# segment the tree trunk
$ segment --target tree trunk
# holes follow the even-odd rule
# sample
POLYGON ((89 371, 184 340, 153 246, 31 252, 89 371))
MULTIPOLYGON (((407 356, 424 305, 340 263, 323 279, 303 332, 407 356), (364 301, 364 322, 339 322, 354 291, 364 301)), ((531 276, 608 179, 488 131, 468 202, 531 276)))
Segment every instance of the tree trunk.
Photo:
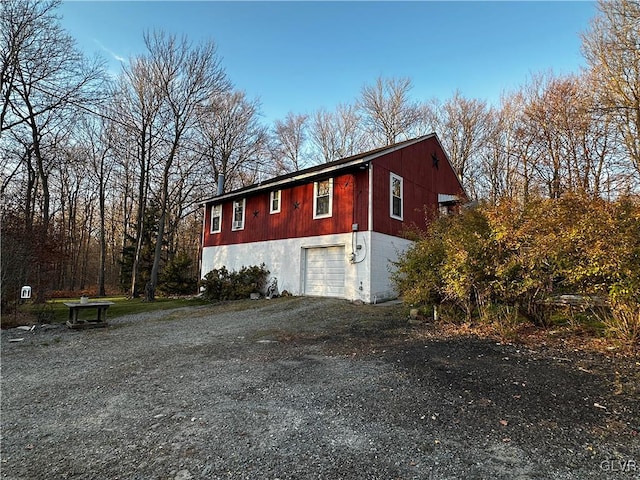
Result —
POLYGON ((99 203, 100 229, 99 240, 100 246, 98 275, 97 286, 97 296, 102 297, 106 296, 105 281, 106 255, 106 245, 105 222, 105 191, 103 170, 101 168, 101 175, 99 189, 99 203))
MULTIPOLYGON (((165 227, 167 212, 169 174, 170 170, 176 150, 175 143, 166 162, 163 174, 161 200, 161 214, 159 220, 158 229, 155 248, 153 265, 152 269, 150 283, 152 284, 154 292, 158 284, 159 271, 165 227)), ((179 136, 177 136, 176 143, 179 141, 179 136)), ((152 301, 153 299, 147 298, 147 300, 152 301)))
POLYGON ((142 131, 140 159, 140 178, 138 192, 138 208, 136 222, 136 245, 132 268, 131 295, 134 299, 138 297, 138 290, 140 279, 140 270, 141 254, 143 245, 144 227, 144 218, 146 206, 147 180, 148 169, 147 166, 147 157, 150 156, 150 152, 147 152, 146 143, 146 128, 142 131))

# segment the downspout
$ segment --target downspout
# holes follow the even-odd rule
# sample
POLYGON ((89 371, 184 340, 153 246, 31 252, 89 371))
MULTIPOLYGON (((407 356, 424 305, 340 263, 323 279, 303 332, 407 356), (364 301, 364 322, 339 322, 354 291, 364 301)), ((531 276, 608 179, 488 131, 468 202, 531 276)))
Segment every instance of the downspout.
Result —
POLYGON ((372 291, 371 293, 372 288, 371 281, 372 275, 371 268, 373 261, 372 256, 373 234, 373 221, 374 217, 373 212, 373 172, 374 174, 373 162, 369 162, 368 194, 368 221, 367 223, 369 235, 369 240, 366 246, 368 259, 365 268, 368 273, 368 288, 367 297, 370 304, 374 301, 371 297, 372 291))
POLYGON ((368 195, 368 231, 371 232, 373 231, 373 162, 369 162, 368 195))
POLYGON ((203 260, 205 236, 206 220, 207 210, 207 206, 206 202, 203 206, 202 228, 201 233, 200 253, 199 257, 199 261, 200 279, 205 278, 202 271, 203 265, 203 260))

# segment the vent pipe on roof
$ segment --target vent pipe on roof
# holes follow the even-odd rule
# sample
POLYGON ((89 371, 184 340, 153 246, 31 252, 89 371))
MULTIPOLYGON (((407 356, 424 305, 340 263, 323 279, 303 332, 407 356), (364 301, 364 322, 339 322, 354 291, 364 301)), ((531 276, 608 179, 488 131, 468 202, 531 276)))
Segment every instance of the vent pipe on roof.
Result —
POLYGON ((224 181, 225 179, 224 174, 220 173, 218 175, 217 194, 219 196, 223 194, 224 192, 224 181))

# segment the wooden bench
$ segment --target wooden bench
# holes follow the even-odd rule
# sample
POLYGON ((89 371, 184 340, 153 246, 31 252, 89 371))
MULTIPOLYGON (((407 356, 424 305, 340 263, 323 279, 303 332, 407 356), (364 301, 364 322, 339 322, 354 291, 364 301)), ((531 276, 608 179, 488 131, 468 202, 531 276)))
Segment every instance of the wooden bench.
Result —
POLYGON ((99 328, 108 326, 106 319, 106 311, 115 302, 105 301, 94 301, 85 303, 79 302, 72 302, 64 303, 69 309, 69 317, 67 322, 67 326, 72 329, 99 328), (78 319, 80 311, 94 309, 97 311, 97 318, 88 320, 78 319))

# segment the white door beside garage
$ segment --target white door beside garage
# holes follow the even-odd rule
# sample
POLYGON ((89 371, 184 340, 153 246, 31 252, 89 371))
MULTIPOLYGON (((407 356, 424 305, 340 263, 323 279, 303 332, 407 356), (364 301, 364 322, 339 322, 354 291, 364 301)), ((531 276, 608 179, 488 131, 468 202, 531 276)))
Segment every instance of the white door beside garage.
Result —
POLYGON ((304 293, 311 296, 323 296, 344 298, 345 292, 345 251, 344 246, 335 246, 331 247, 323 247, 309 248, 305 249, 305 260, 304 293))

